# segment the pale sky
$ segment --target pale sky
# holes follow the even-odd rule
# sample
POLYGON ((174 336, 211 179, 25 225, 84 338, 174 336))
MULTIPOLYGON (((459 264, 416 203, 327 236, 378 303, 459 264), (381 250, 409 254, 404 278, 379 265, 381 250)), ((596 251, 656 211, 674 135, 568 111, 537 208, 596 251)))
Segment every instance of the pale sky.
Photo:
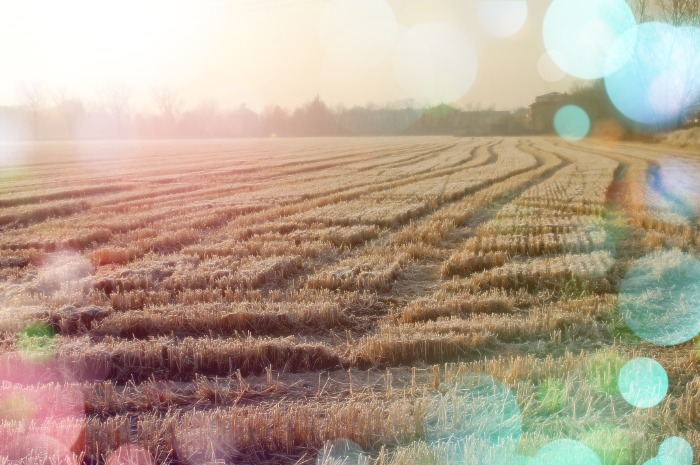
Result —
POLYGON ((574 80, 563 75, 543 58, 542 20, 550 0, 121 0, 109 2, 94 0, 0 0, 0 106, 20 103, 16 87, 20 81, 40 81, 47 90, 62 87, 85 100, 97 100, 99 90, 114 84, 126 84, 133 90, 132 107, 143 109, 151 108, 150 90, 157 85, 175 88, 188 106, 211 98, 226 107, 245 103, 256 111, 271 103, 294 108, 318 95, 330 105, 380 103, 413 98, 420 102, 470 104, 508 109, 529 105, 536 94, 569 90, 574 80))

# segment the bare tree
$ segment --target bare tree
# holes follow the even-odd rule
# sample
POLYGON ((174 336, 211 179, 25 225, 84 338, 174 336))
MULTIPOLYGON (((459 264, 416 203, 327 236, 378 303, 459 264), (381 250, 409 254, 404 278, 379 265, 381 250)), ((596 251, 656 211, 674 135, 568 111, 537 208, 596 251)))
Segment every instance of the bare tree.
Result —
POLYGON ((181 101, 176 91, 170 88, 164 87, 157 87, 152 90, 152 96, 167 125, 169 126, 169 129, 173 129, 180 113, 181 101))
POLYGON ((51 93, 51 97, 57 109, 60 111, 62 104, 68 100, 68 91, 67 87, 63 86, 57 86, 51 93))
POLYGON ((116 83, 101 89, 98 93, 108 111, 112 114, 116 122, 118 132, 121 134, 123 127, 123 121, 129 109, 129 101, 131 97, 131 90, 127 85, 120 83, 116 83))
POLYGON ((38 135, 38 123, 39 113, 44 103, 45 95, 44 86, 40 82, 34 81, 21 81, 17 87, 17 91, 24 104, 32 115, 32 120, 34 135, 36 138, 38 135))
MULTIPOLYGON (((680 119, 677 125, 681 125, 684 117, 688 117, 700 104, 700 69, 696 66, 700 58, 700 51, 695 44, 700 42, 700 31, 696 29, 687 29, 685 34, 691 34, 684 39, 679 39, 683 42, 678 45, 683 47, 686 52, 683 56, 687 62, 682 64, 687 71, 684 75, 682 72, 680 76, 684 79, 683 86, 678 86, 678 92, 682 93, 678 97, 683 103, 683 115, 679 115, 680 119)), ((675 26, 689 26, 700 27, 700 0, 655 0, 659 19, 675 26)))
POLYGON ((471 112, 477 112, 482 111, 484 110, 484 106, 480 102, 474 103, 476 102, 466 102, 462 107, 464 111, 471 112))
POLYGON ((56 109, 63 119, 67 131, 66 135, 70 135, 72 129, 76 119, 85 112, 84 104, 80 99, 70 96, 70 93, 65 86, 59 86, 53 90, 51 97, 54 103, 56 109))
POLYGON ((700 0, 657 0, 657 5, 661 15, 661 19, 677 26, 700 26, 700 0))
POLYGON ((652 5, 650 4, 650 0, 628 0, 628 3, 638 23, 643 23, 651 20, 653 14, 652 9, 652 5))

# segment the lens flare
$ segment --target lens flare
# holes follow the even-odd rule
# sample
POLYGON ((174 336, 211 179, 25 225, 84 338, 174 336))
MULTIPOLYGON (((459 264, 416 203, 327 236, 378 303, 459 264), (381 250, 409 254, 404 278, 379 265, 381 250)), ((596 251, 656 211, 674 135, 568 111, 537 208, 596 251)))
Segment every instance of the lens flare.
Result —
POLYGON ((538 451, 535 458, 538 464, 543 465, 559 465, 563 464, 572 465, 602 465, 600 459, 593 450, 581 442, 569 439, 560 439, 547 444, 538 451))
POLYGON ((464 95, 472 86, 476 78, 477 68, 477 54, 472 44, 460 30, 449 24, 437 22, 419 24, 406 31, 399 40, 394 57, 394 72, 399 85, 409 96, 424 104, 452 103, 464 95))
POLYGON ((53 328, 46 324, 40 322, 31 324, 24 329, 19 335, 18 342, 18 348, 25 359, 37 362, 48 360, 54 357, 57 347, 57 343, 54 338, 55 334, 53 328))
POLYGON ((663 441, 660 445, 657 458, 661 465, 692 465, 694 456, 693 449, 687 441, 679 437, 670 437, 663 441))
POLYGON ((30 399, 18 392, 12 392, 0 399, 0 418, 13 421, 22 421, 32 418, 35 414, 36 406, 32 399, 30 399))
POLYGON ((663 214, 682 217, 683 220, 693 223, 697 222, 697 212, 695 207, 700 189, 697 170, 692 164, 670 158, 665 160, 659 165, 650 165, 647 176, 647 204, 653 209, 663 214))
POLYGON ((556 63, 568 63, 567 58, 556 52, 551 52, 557 56, 557 60, 552 59, 552 54, 545 52, 538 61, 538 71, 540 75, 545 81, 552 82, 557 82, 562 80, 566 76, 566 72, 561 68, 566 68, 566 66, 560 67, 556 63))
POLYGON ((229 462, 236 453, 235 440, 227 435, 228 431, 219 423, 209 421, 205 418, 199 418, 193 416, 194 421, 184 421, 188 426, 175 431, 175 449, 180 459, 189 465, 202 465, 212 463, 218 463, 229 462))
POLYGON ((683 343, 695 337, 700 331, 700 261, 691 255, 676 249, 669 251, 661 251, 650 254, 635 262, 626 274, 621 284, 619 297, 620 311, 627 325, 635 334, 644 340, 661 346, 671 346, 683 343))
POLYGON ((75 252, 66 251, 53 253, 46 256, 44 264, 39 268, 34 287, 38 292, 47 295, 51 295, 61 290, 73 292, 79 292, 83 290, 89 291, 90 286, 84 280, 94 274, 94 265, 80 254, 75 252))
POLYGON ((524 459, 515 455, 515 451, 517 448, 517 440, 507 439, 494 444, 489 440, 470 436, 466 438, 463 447, 457 448, 460 452, 454 457, 448 457, 451 463, 456 463, 492 465, 512 465, 524 459))
POLYGON ((153 460, 150 454, 143 448, 133 445, 123 445, 110 454, 106 464, 109 465, 153 465, 153 460))
POLYGON ((526 23, 528 16, 528 6, 526 0, 480 0, 478 14, 480 23, 483 29, 490 35, 495 37, 504 38, 512 36, 519 32, 526 23))
POLYGON ((377 64, 388 59, 399 35, 399 27, 393 10, 384 0, 332 0, 326 7, 321 17, 319 27, 319 35, 327 57, 337 63, 349 68, 366 68, 377 64))
POLYGON ((591 132, 591 137, 596 138, 598 143, 608 146, 617 146, 624 137, 625 131, 623 127, 617 122, 612 119, 604 119, 596 122, 591 132))
POLYGON ((627 362, 621 371, 618 381, 618 387, 623 398, 632 405, 638 408, 649 408, 657 405, 663 400, 667 393, 668 389, 668 377, 662 365, 650 358, 637 358, 627 362))
POLYGON ((542 465, 536 458, 527 456, 517 455, 510 458, 508 465, 542 465))
POLYGON ((621 67, 630 58, 632 51, 632 44, 628 44, 627 50, 621 47, 613 48, 619 38, 629 30, 634 30, 635 22, 634 15, 624 0, 553 0, 545 16, 543 30, 545 46, 553 61, 562 69, 573 76, 584 79, 595 79, 608 75, 621 67))
POLYGON ((602 461, 603 465, 624 464, 628 464, 635 463, 636 451, 640 445, 640 439, 633 433, 629 430, 619 428, 611 424, 605 424, 593 428, 582 436, 581 441, 592 449, 602 461))
POLYGON ((548 411, 553 412, 561 410, 568 400, 569 396, 568 390, 563 382, 555 378, 547 378, 539 387, 537 393, 537 397, 544 409, 548 411))
POLYGON ((85 424, 85 405, 81 386, 72 380, 63 366, 54 360, 47 362, 27 361, 20 353, 7 353, 0 356, 0 427, 0 455, 15 460, 19 460, 30 455, 40 453, 56 458, 58 463, 74 462, 73 450, 80 449, 84 445, 80 443, 85 424))
POLYGON ((18 460, 25 457, 32 456, 46 457, 46 463, 54 463, 62 465, 79 465, 79 461, 76 455, 65 442, 50 434, 31 433, 24 436, 17 441, 22 455, 17 455, 17 449, 14 449, 7 458, 18 460))
POLYGON ((522 417, 519 406, 512 391, 492 378, 484 376, 474 376, 466 379, 442 393, 430 399, 424 426, 426 440, 431 443, 457 442, 460 446, 456 450, 464 452, 464 456, 451 458, 456 462, 465 461, 469 463, 500 463, 508 457, 514 456, 522 430, 522 417), (484 462, 488 457, 490 461, 484 462))
POLYGON ((554 120, 554 128, 558 135, 566 140, 575 141, 581 140, 587 136, 590 130, 591 124, 588 114, 580 107, 573 105, 568 105, 559 109, 555 115, 554 120))
POLYGON ((31 149, 30 144, 20 142, 24 140, 31 140, 33 134, 32 127, 20 121, 17 118, 0 118, 0 169, 5 169, 11 167, 16 168, 25 164, 27 160, 28 153, 31 149))
POLYGON ((625 116, 638 123, 656 129, 677 126, 700 93, 700 30, 696 28, 677 28, 665 23, 650 22, 642 24, 629 31, 619 39, 615 46, 616 53, 625 52, 631 47, 633 52, 631 59, 615 72, 605 77, 606 90, 614 106, 625 116))

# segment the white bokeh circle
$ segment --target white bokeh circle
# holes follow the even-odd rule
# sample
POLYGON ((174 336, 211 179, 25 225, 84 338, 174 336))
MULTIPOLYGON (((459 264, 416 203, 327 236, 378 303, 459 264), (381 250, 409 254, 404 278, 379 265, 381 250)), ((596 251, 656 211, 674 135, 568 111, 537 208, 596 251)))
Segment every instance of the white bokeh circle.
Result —
POLYGON ((399 85, 410 97, 422 103, 429 104, 451 103, 462 97, 471 87, 476 79, 478 63, 477 54, 470 40, 456 27, 446 23, 437 22, 421 23, 405 31, 398 43, 394 58, 394 71, 399 85))
POLYGON ((392 52, 399 34, 399 27, 393 9, 383 0, 332 0, 327 5, 320 19, 319 26, 319 36, 325 53, 328 59, 351 69, 359 69, 374 66, 388 59, 392 52))
POLYGON ((479 21, 482 27, 489 35, 500 38, 505 38, 510 37, 518 33, 525 24, 528 18, 528 3, 524 0, 480 0, 478 12, 479 21))

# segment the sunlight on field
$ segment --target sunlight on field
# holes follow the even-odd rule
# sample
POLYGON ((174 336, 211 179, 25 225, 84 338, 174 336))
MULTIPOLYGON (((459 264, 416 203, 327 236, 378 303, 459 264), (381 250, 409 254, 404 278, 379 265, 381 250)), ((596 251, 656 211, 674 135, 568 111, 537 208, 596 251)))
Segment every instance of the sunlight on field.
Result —
POLYGON ((562 138, 399 137, 395 138, 222 140, 169 142, 95 142, 24 144, 10 149, 24 156, 15 168, 0 167, 0 326, 4 335, 0 359, 0 455, 15 463, 198 464, 217 463, 392 464, 579 464, 592 465, 691 464, 700 444, 698 360, 698 202, 694 193, 700 177, 700 160, 691 152, 625 142, 605 146, 591 139, 573 143, 562 138))

